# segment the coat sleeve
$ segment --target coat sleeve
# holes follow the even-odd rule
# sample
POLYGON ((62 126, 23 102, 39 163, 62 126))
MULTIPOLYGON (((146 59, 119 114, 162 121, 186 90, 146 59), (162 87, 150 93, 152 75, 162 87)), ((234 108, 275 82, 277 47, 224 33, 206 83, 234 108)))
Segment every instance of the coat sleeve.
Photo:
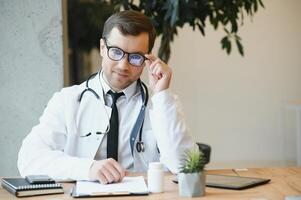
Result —
POLYGON ((46 174, 56 179, 63 179, 84 180, 88 180, 88 173, 93 160, 85 158, 80 158, 71 156, 64 153, 64 148, 66 143, 67 137, 66 123, 64 111, 65 106, 62 96, 62 92, 54 94, 44 111, 44 112, 39 121, 39 124, 35 126, 23 141, 18 156, 18 168, 21 175, 22 176, 33 174, 46 174))
POLYGON ((192 148, 199 149, 195 143, 189 135, 182 111, 178 100, 176 96, 171 94, 169 90, 164 90, 154 95, 151 99, 150 118, 152 129, 157 141, 157 143, 160 153, 160 161, 173 173, 178 173, 180 166, 182 157, 185 151, 192 148))

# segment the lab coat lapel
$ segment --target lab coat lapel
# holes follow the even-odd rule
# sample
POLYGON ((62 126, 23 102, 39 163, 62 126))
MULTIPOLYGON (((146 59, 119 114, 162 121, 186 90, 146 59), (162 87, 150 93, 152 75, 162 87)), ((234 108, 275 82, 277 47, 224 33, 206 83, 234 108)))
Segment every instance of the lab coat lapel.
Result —
POLYGON ((101 86, 98 80, 98 75, 89 81, 89 87, 93 90, 99 95, 100 99, 97 99, 95 95, 91 92, 86 92, 83 97, 79 107, 77 118, 77 127, 79 136, 78 143, 78 148, 77 155, 81 157, 94 158, 97 150, 103 139, 105 134, 104 134, 108 126, 111 113, 111 107, 105 106, 101 86), (96 134, 97 132, 102 134, 96 134))

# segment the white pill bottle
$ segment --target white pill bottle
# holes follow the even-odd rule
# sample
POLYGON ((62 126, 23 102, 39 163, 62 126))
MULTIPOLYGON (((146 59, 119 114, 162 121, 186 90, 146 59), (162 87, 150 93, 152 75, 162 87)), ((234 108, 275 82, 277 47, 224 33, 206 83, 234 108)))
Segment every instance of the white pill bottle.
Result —
POLYGON ((163 164, 159 162, 151 162, 150 164, 149 162, 148 177, 148 188, 151 193, 160 193, 164 191, 164 175, 163 164))

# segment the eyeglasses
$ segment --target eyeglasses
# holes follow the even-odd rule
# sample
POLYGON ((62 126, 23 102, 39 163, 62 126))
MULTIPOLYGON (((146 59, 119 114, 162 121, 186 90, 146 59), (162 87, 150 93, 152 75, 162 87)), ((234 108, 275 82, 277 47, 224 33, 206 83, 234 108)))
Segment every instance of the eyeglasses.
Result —
POLYGON ((128 53, 128 62, 132 65, 136 67, 142 67, 145 65, 143 65, 146 59, 147 60, 149 59, 138 53, 130 53, 126 52, 120 48, 113 46, 109 46, 107 43, 106 37, 105 39, 104 37, 104 41, 107 48, 107 54, 109 58, 115 61, 119 61, 122 60, 126 53, 127 55, 128 53))

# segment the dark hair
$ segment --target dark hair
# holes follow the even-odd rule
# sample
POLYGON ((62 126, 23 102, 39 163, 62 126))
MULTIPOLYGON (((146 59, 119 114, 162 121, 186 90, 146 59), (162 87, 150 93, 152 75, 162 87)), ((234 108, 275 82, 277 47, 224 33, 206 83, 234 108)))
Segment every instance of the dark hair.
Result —
POLYGON ((137 11, 129 10, 125 10, 127 11, 122 11, 114 14, 107 19, 104 25, 104 27, 102 37, 107 39, 110 33, 113 28, 117 27, 120 32, 124 35, 131 35, 136 36, 144 32, 148 33, 149 37, 149 41, 148 43, 149 47, 149 51, 150 53, 154 45, 156 34, 155 28, 154 27, 151 21, 148 17, 141 13, 137 11))

